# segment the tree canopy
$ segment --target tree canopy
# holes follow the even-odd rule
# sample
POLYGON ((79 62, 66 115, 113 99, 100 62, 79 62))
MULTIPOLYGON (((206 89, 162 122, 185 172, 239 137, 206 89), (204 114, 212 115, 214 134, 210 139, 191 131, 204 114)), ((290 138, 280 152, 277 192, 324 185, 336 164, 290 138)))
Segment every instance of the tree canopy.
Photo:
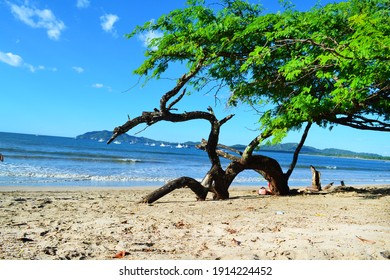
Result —
POLYGON ((193 73, 187 84, 192 85, 195 90, 201 90, 210 83, 217 83, 221 87, 228 87, 231 93, 228 105, 237 106, 242 102, 249 104, 262 111, 259 121, 261 134, 260 140, 272 136, 275 142, 280 141, 288 131, 300 129, 304 123, 315 123, 320 126, 332 128, 333 125, 343 125, 361 129, 384 131, 390 131, 390 24, 390 5, 388 0, 352 0, 324 6, 317 6, 306 12, 297 11, 292 7, 286 7, 285 11, 272 14, 264 14, 262 6, 239 0, 221 0, 219 4, 206 2, 201 0, 188 0, 186 8, 178 9, 136 28, 128 37, 150 31, 159 31, 163 36, 150 40, 145 61, 134 73, 156 79, 169 68, 170 63, 179 62, 186 63, 189 72, 193 73))
MULTIPOLYGON (((201 183, 190 177, 181 177, 166 184, 142 201, 151 202, 175 189, 187 186, 196 193, 198 199, 205 199, 208 192, 214 192, 214 199, 229 199, 228 188, 241 171, 251 169, 261 174, 269 183, 270 194, 286 195, 290 193, 288 180, 297 162, 298 156, 312 123, 324 128, 340 125, 369 130, 390 131, 390 49, 389 25, 390 9, 389 0, 352 0, 324 6, 317 6, 306 12, 298 11, 286 4, 284 12, 265 14, 260 5, 238 0, 221 0, 217 3, 200 0, 188 0, 186 8, 178 9, 136 28, 128 38, 148 32, 154 32, 162 35, 149 41, 145 61, 133 72, 148 79, 159 78, 172 64, 183 63, 188 69, 172 89, 162 95, 159 108, 144 112, 139 116, 114 129, 113 135, 109 141, 140 124, 151 125, 160 121, 181 122, 197 119, 208 121, 211 126, 208 139, 197 147, 206 151, 212 166, 201 183), (230 115, 220 120, 215 115, 211 107, 204 111, 177 112, 176 104, 183 98, 188 87, 193 91, 201 91, 210 85, 217 95, 222 87, 230 90, 229 106, 238 106, 243 103, 251 105, 260 115, 258 136, 249 143, 243 152, 219 144, 220 127, 234 116, 230 115), (303 128, 302 138, 295 151, 289 169, 284 173, 277 160, 252 152, 265 140, 279 142, 289 131, 303 128), (218 157, 228 158, 231 162, 224 170, 218 157), (226 150, 238 154, 232 156, 226 150)), ((320 191, 319 173, 312 167, 314 188, 320 191)))

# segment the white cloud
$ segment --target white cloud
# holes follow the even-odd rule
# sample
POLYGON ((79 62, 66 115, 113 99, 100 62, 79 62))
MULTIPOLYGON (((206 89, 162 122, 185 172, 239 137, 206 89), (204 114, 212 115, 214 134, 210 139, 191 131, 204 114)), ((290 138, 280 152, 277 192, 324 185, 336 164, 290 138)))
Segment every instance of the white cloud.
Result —
POLYGON ((103 88, 104 86, 104 85, 100 83, 96 83, 92 85, 92 87, 97 88, 103 88))
POLYGON ((116 34, 116 32, 114 28, 114 24, 119 20, 119 17, 117 15, 111 14, 107 14, 100 17, 101 25, 103 30, 111 33, 116 34))
MULTIPOLYGON (((46 67, 42 65, 36 66, 34 66, 28 63, 24 62, 23 58, 20 56, 16 54, 14 54, 10 52, 5 53, 1 51, 0 52, 0 61, 14 67, 23 67, 29 69, 31 72, 35 72, 39 70, 46 70, 46 67)), ((53 71, 57 71, 56 67, 51 69, 53 71)))
MULTIPOLYGON (((142 41, 144 46, 147 47, 149 47, 152 40, 158 38, 162 37, 163 35, 161 32, 153 30, 151 30, 139 35, 138 38, 142 41)), ((156 49, 156 47, 153 47, 153 49, 156 49)))
MULTIPOLYGON (((163 36, 163 33, 155 30, 150 30, 138 36, 138 37, 143 43, 144 47, 149 48, 152 40, 155 39, 159 38, 163 36)), ((155 20, 151 18, 150 23, 152 23, 153 24, 155 20)), ((152 47, 153 50, 155 50, 158 48, 156 47, 152 47)))
POLYGON ((105 85, 101 83, 96 83, 92 85, 93 88, 100 89, 105 89, 110 92, 112 92, 112 88, 109 86, 105 85))
POLYGON ((77 5, 76 3, 77 8, 85 8, 89 7, 90 3, 90 1, 88 0, 77 0, 77 5))
POLYGON ((11 53, 10 52, 6 53, 0 51, 0 61, 14 67, 19 67, 23 65, 23 59, 18 55, 11 53))
POLYGON ((80 73, 84 72, 84 69, 83 68, 78 66, 75 66, 71 68, 78 73, 80 73))
POLYGON ((41 28, 46 29, 48 37, 54 40, 58 40, 60 36, 62 31, 64 30, 66 26, 62 21, 57 19, 51 10, 47 9, 40 10, 32 6, 25 6, 23 5, 19 6, 15 4, 9 3, 12 12, 15 17, 29 26, 35 28, 41 28))
POLYGON ((45 70, 46 68, 45 66, 41 65, 40 65, 36 67, 30 64, 26 63, 23 65, 28 68, 31 72, 35 72, 39 70, 45 70))

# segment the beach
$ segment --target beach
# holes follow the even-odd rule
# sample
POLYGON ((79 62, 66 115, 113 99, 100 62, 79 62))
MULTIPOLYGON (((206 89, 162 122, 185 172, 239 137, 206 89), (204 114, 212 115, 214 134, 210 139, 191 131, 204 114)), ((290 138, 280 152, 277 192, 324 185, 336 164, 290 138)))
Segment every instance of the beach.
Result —
POLYGON ((196 201, 195 195, 188 189, 176 190, 151 205, 135 203, 155 188, 143 188, 29 187, 0 187, 0 259, 13 260, 81 260, 110 260, 118 258, 132 260, 331 260, 387 260, 390 256, 390 185, 375 185, 356 188, 349 191, 294 195, 285 197, 277 197, 258 194, 258 187, 231 187, 229 200, 212 201, 210 193, 206 201, 196 201))

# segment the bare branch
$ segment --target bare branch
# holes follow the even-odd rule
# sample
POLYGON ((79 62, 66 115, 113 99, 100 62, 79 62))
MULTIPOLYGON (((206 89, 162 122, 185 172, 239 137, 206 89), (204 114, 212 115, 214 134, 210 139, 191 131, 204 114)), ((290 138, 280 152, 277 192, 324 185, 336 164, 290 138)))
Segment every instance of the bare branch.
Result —
MULTIPOLYGON (((242 152, 238 150, 228 146, 222 144, 218 144, 217 147, 222 148, 216 150, 218 156, 234 161, 239 161, 241 158, 242 152), (235 156, 226 152, 220 149, 229 150, 241 156, 235 156)), ((208 140, 202 139, 201 143, 195 146, 197 148, 204 151, 206 150, 207 142, 207 141, 208 140)))
POLYGON ((207 109, 208 110, 210 114, 215 115, 213 110, 211 106, 208 106, 207 109))
POLYGON ((166 106, 167 102, 179 92, 188 81, 192 78, 200 71, 203 66, 203 60, 201 60, 193 71, 183 75, 179 80, 176 86, 171 90, 164 94, 160 100, 160 110, 163 112, 168 110, 166 106))
POLYGON ((181 177, 176 179, 169 182, 162 187, 154 191, 145 197, 143 197, 141 201, 137 203, 152 203, 169 193, 176 189, 188 187, 197 195, 197 200, 205 200, 208 192, 208 189, 202 186, 199 182, 192 178, 188 177, 181 177))
POLYGON ((170 104, 169 104, 167 108, 168 110, 172 110, 172 107, 180 101, 184 96, 186 92, 186 89, 184 89, 182 93, 170 104))
POLYGON ((219 147, 223 149, 228 150, 237 154, 241 156, 242 156, 243 153, 240 151, 229 146, 224 145, 222 144, 218 144, 218 148, 219 147))
POLYGON ((232 161, 238 161, 242 158, 241 157, 235 156, 224 151, 219 149, 217 149, 217 152, 218 156, 219 156, 232 161))
POLYGON ((245 149, 242 157, 245 160, 251 157, 255 149, 261 142, 262 141, 268 138, 272 135, 272 132, 268 131, 270 132, 264 133, 264 132, 252 140, 249 145, 247 145, 246 149, 245 149))
POLYGON ((146 130, 146 129, 150 127, 148 124, 146 127, 142 129, 135 133, 133 134, 136 135, 137 135, 146 130))
POLYGON ((234 114, 230 114, 232 115, 229 115, 220 121, 219 120, 220 125, 222 125, 232 118, 233 116, 234 118, 234 114))

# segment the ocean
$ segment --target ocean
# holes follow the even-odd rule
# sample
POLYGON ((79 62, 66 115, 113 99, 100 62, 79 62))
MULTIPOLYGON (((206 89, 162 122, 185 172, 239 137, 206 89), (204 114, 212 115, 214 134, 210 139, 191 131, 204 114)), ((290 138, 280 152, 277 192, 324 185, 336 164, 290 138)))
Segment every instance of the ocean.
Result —
MULTIPOLYGON (((190 176, 200 181, 209 169, 210 164, 206 153, 190 146, 178 145, 171 145, 161 142, 161 145, 135 144, 115 142, 109 145, 101 139, 91 140, 61 137, 8 133, 0 132, 0 152, 4 157, 4 161, 0 163, 0 186, 35 186, 39 187, 50 186, 113 187, 161 186, 170 180, 183 176, 190 176)), ((342 179, 347 185, 378 184, 390 184, 390 161, 322 156, 301 154, 296 167, 289 181, 290 187, 301 187, 310 186, 311 182, 310 164, 314 166, 321 172, 321 181, 323 185, 333 182, 338 186, 342 179)), ((233 186, 267 186, 266 181, 257 173, 253 171, 244 171, 233 181, 233 186)), ((291 153, 271 152, 263 152, 262 154, 277 159, 285 172, 288 168, 292 157, 291 153)), ((228 160, 222 160, 224 167, 228 164, 228 160)))

